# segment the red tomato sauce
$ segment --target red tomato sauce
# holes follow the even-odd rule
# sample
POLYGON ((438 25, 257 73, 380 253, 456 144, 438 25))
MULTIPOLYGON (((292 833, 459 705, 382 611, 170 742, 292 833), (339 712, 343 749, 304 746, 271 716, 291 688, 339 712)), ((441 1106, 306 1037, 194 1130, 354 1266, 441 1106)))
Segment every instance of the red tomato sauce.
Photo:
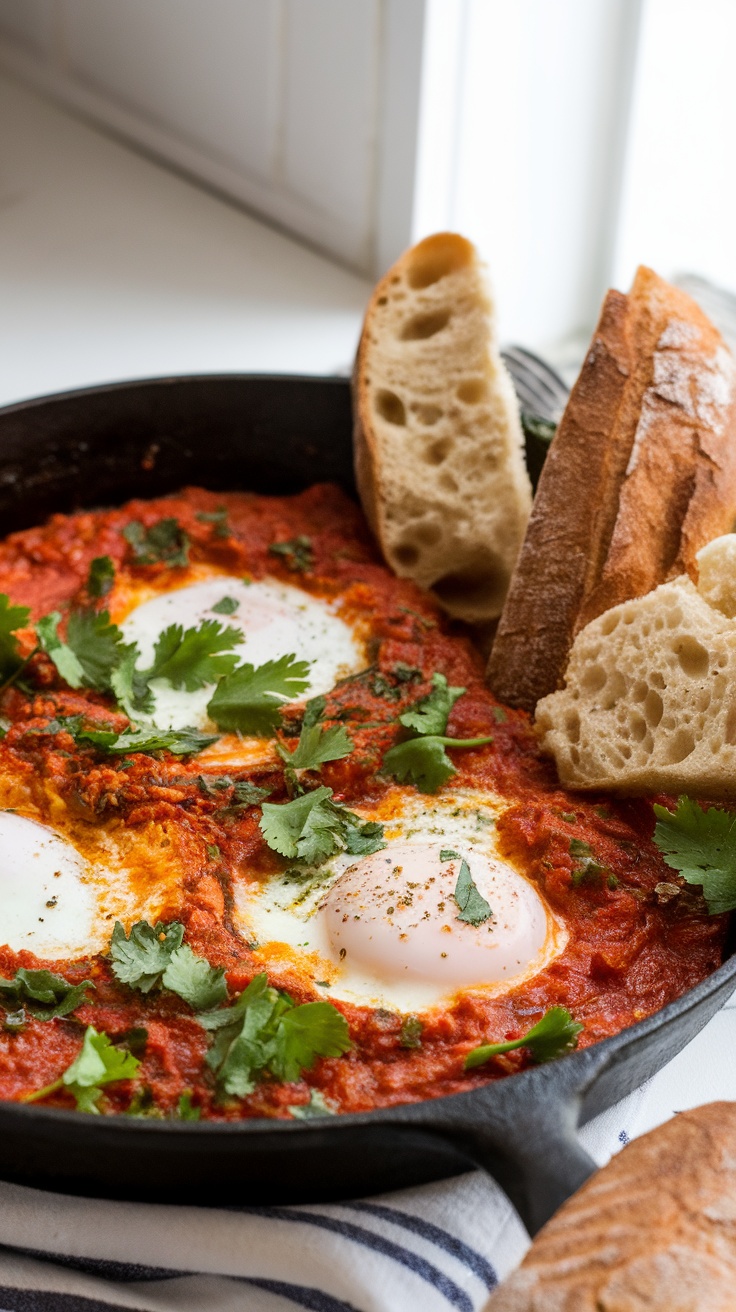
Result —
MULTIPOLYGON (((653 799, 624 801, 563 791, 552 763, 541 757, 528 715, 498 706, 483 682, 484 662, 466 630, 445 620, 429 596, 384 568, 357 508, 336 489, 319 485, 298 496, 273 498, 189 489, 178 495, 108 510, 55 516, 44 526, 14 534, 0 545, 0 590, 31 610, 30 624, 52 611, 89 603, 86 584, 91 559, 107 554, 116 564, 115 589, 105 601, 113 615, 141 588, 180 587, 198 567, 213 566, 230 575, 275 578, 340 603, 342 615, 352 618, 366 646, 366 671, 326 695, 330 715, 341 711, 355 745, 350 757, 325 764, 317 779, 351 808, 378 803, 392 784, 378 773, 384 751, 398 740, 397 715, 429 690, 435 671, 466 690, 451 712, 447 733, 454 737, 494 736, 490 746, 449 753, 457 770, 452 787, 500 794, 508 805, 497 823, 501 850, 534 884, 570 933, 566 947, 545 969, 500 997, 464 992, 422 1015, 418 1046, 406 1046, 405 1017, 394 1009, 335 1004, 348 1020, 352 1045, 345 1056, 321 1059, 296 1083, 265 1079, 246 1098, 220 1098, 205 1059, 209 1038, 186 1002, 162 989, 145 995, 116 981, 106 952, 79 959, 47 961, 0 945, 0 975, 10 979, 20 966, 53 969, 74 983, 90 978, 96 987, 72 1016, 43 1023, 31 1017, 19 1033, 0 1028, 0 1098, 17 1099, 56 1080, 78 1054, 87 1024, 124 1046, 135 1031, 146 1030, 137 1077, 107 1087, 101 1110, 122 1113, 142 1090, 154 1115, 170 1113, 185 1089, 204 1118, 285 1117, 316 1088, 340 1111, 364 1110, 463 1091, 521 1069, 532 1060, 523 1048, 466 1073, 463 1058, 477 1044, 520 1038, 553 1005, 565 1006, 582 1026, 581 1047, 596 1042, 655 1012, 707 976, 723 959, 727 918, 708 916, 703 900, 667 867, 653 843, 653 799), (122 529, 134 519, 147 526, 174 517, 190 538, 190 566, 136 565, 122 529), (307 537, 311 556, 306 570, 271 546, 307 537), (419 673, 387 697, 397 663, 419 673), (596 871, 588 878, 574 854, 585 843, 594 855, 596 871), (227 532, 212 516, 227 511, 227 532)), ((232 808, 230 791, 207 786, 215 772, 204 756, 132 755, 127 763, 101 756, 48 723, 78 713, 122 731, 128 723, 109 696, 66 688, 48 656, 32 654, 21 681, 0 694, 0 713, 10 725, 0 747, 0 803, 66 831, 81 848, 98 831, 144 838, 178 874, 164 895, 161 920, 181 920, 189 947, 225 970, 231 998, 261 969, 233 914, 233 871, 246 871, 258 879, 289 864, 266 845, 259 827, 260 807, 232 808)), ((246 767, 228 767, 226 775, 269 788, 271 802, 287 801, 283 767, 274 755, 246 767)), ((297 971, 285 969, 269 981, 303 1003, 319 996, 297 971)), ((282 741, 294 748, 303 706, 286 708, 282 741)), ((33 652, 34 636, 30 628, 23 635, 25 655, 33 652)), ((73 1106, 62 1090, 50 1102, 73 1106)))

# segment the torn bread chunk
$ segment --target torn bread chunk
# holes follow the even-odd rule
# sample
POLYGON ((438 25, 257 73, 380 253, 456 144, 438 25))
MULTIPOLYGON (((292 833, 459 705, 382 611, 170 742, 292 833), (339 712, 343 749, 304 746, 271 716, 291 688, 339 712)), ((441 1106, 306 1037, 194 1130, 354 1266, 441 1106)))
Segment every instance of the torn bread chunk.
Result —
POLYGON ((639 268, 629 296, 609 291, 593 341, 543 468, 530 521, 495 638, 488 669, 489 684, 500 700, 532 711, 540 698, 559 688, 573 640, 583 626, 616 604, 644 595, 667 580, 693 570, 696 552, 713 538, 732 529, 736 518, 736 366, 717 330, 688 295, 670 286, 647 268, 639 268))
POLYGON ((355 449, 356 477, 363 507, 388 564, 400 576, 409 577, 432 592, 448 613, 472 622, 494 619, 500 612, 531 508, 531 490, 523 455, 523 438, 514 390, 498 351, 494 309, 483 264, 471 242, 451 232, 431 236, 404 254, 376 287, 367 311, 354 374, 355 449))
POLYGON ((683 575, 642 597, 612 608, 586 626, 575 639, 565 677, 565 688, 539 701, 535 720, 543 750, 554 756, 562 782, 569 788, 647 793, 684 791, 693 796, 736 798, 736 534, 718 538, 698 553, 699 583, 683 575))

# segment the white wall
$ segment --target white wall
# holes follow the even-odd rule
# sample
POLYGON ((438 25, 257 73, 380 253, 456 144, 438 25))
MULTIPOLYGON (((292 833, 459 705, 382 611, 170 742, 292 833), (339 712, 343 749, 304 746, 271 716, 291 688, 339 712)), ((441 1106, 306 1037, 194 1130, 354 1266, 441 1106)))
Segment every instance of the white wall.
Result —
POLYGON ((414 159, 424 0, 182 0, 0 0, 0 66, 17 72, 72 106, 296 233, 360 271, 375 274, 400 253, 408 237, 414 185, 414 159))

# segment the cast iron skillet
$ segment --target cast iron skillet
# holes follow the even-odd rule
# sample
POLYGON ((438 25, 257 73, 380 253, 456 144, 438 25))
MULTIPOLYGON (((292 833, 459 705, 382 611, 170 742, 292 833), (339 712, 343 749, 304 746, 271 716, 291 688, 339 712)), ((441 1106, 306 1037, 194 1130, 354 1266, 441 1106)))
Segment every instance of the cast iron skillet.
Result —
MULTIPOLYGON (((595 1046, 467 1093, 390 1109, 309 1122, 179 1123, 97 1117, 34 1106, 0 1102, 0 1175, 19 1182, 91 1196, 212 1204, 267 1204, 358 1197, 442 1178, 479 1166, 491 1172, 510 1196, 532 1234, 596 1168, 577 1142, 574 1129, 641 1084, 684 1047, 718 1009, 736 985, 736 955, 709 978, 656 1015, 595 1046)), ((353 492, 349 386, 344 380, 240 376, 209 376, 134 382, 59 395, 0 410, 0 531, 4 533, 40 522, 52 512, 121 502, 130 496, 155 496, 194 482, 216 490, 240 488, 266 493, 298 491, 316 480, 334 481, 353 492)))

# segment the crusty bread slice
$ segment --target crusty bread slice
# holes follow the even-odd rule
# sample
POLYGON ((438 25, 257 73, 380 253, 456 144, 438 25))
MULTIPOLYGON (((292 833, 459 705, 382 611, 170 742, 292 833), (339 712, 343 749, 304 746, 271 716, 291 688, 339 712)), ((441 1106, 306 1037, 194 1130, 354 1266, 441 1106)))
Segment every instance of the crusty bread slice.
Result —
POLYGON ((713 541, 698 553, 699 580, 696 586, 686 574, 664 584, 646 596, 612 608, 586 626, 575 639, 566 673, 566 687, 540 700, 535 718, 543 750, 554 755, 562 782, 570 788, 649 793, 683 791, 696 796, 736 798, 736 535, 730 534, 713 541))
POLYGON ((519 1268, 491 1295, 483 1312, 656 1312, 732 1312, 736 1302, 736 1102, 716 1102, 685 1112, 628 1145, 605 1167, 590 1178, 540 1232, 519 1268))
POLYGON ((543 468, 530 522, 495 638, 488 669, 489 684, 500 700, 532 710, 539 699, 559 687, 574 637, 581 627, 610 607, 646 593, 669 578, 694 569, 695 554, 706 542, 732 528, 736 514, 736 367, 717 330, 689 297, 660 279, 650 269, 639 268, 630 295, 609 292, 590 349, 543 468))
POLYGON ((442 233, 429 237, 403 255, 375 288, 367 311, 354 372, 355 458, 357 483, 363 506, 387 562, 395 572, 429 589, 450 614, 472 622, 490 619, 499 615, 531 506, 531 489, 523 458, 523 441, 515 393, 498 352, 493 308, 484 268, 473 245, 458 234, 442 233))

